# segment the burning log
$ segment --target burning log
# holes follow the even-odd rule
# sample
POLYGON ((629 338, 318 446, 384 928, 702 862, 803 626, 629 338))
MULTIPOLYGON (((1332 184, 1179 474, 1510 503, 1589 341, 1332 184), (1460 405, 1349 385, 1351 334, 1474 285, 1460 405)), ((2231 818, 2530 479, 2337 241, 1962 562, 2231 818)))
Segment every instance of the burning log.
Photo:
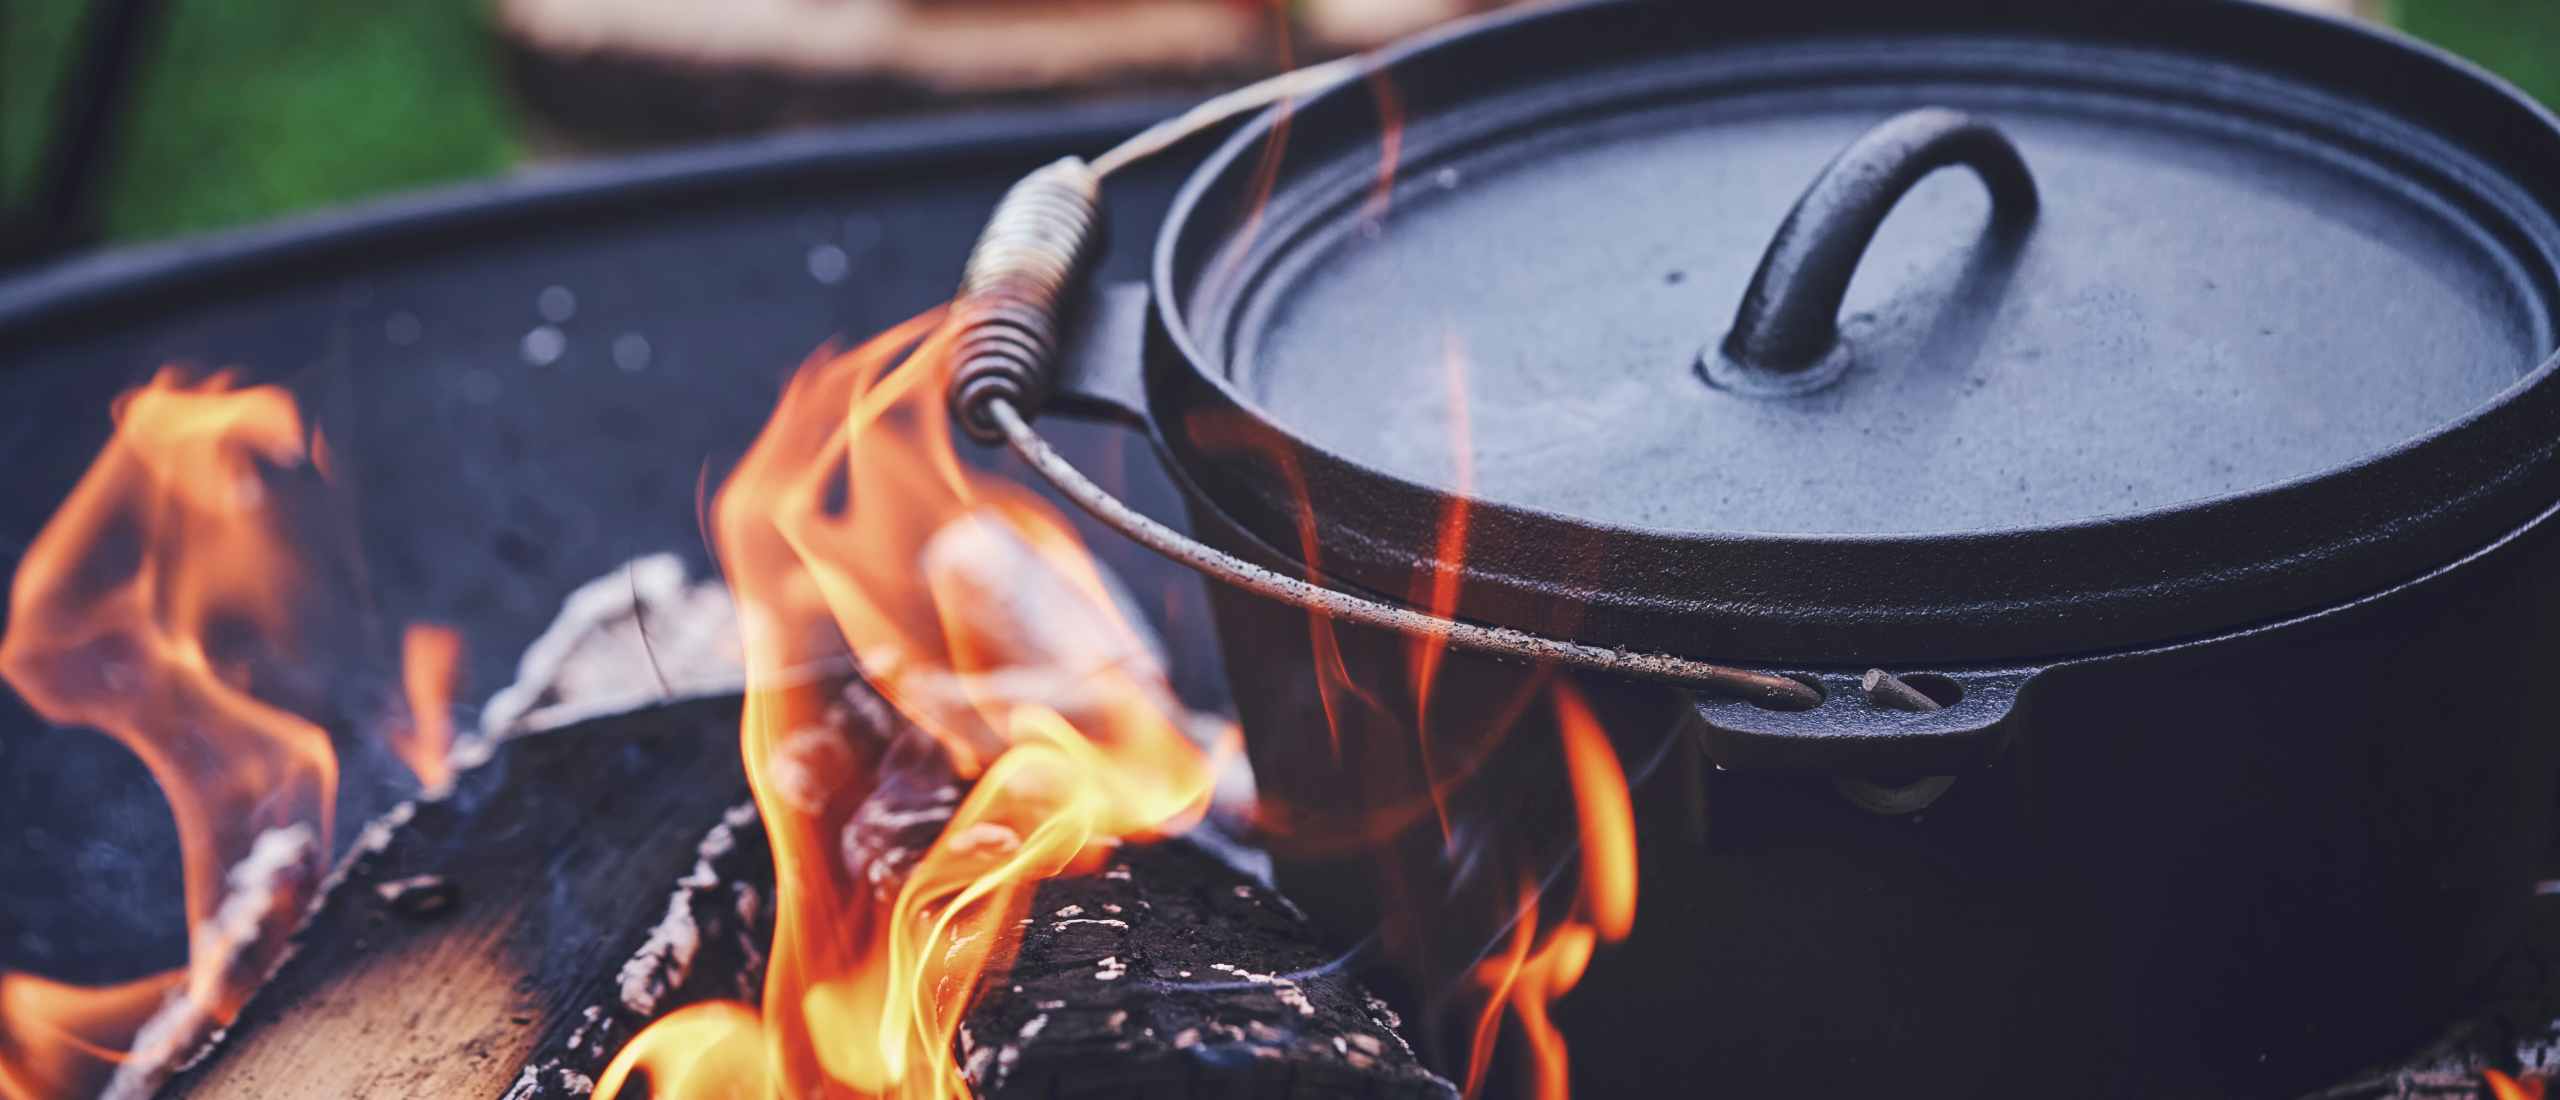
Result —
POLYGON ((769 924, 770 863, 745 802, 746 785, 737 753, 736 697, 672 705, 503 742, 485 765, 463 772, 446 798, 416 804, 371 825, 275 976, 247 1003, 209 1056, 173 1077, 159 1095, 169 1098, 566 1097, 639 1023, 686 1001, 751 992, 769 924), (523 1089, 528 1065, 547 1075, 540 1090, 523 1089))
POLYGON ((527 1060, 501 1100, 563 1100, 592 1094, 595 1079, 627 1040, 648 1023, 684 1005, 723 999, 753 1001, 758 997, 772 934, 773 862, 752 802, 731 808, 698 845, 696 863, 668 898, 665 915, 616 974, 612 994, 563 1017, 575 1022, 565 1038, 551 1031, 527 1060))
POLYGON ((981 1098, 1101 1095, 1215 1095, 1317 1097, 1456 1097, 1455 1087, 1421 1067, 1396 1030, 1400 1019, 1347 973, 1297 907, 1190 842, 1177 840, 1125 847, 1101 874, 1042 882, 1007 981, 991 984, 965 1019, 956 1053, 975 1092, 981 1098))

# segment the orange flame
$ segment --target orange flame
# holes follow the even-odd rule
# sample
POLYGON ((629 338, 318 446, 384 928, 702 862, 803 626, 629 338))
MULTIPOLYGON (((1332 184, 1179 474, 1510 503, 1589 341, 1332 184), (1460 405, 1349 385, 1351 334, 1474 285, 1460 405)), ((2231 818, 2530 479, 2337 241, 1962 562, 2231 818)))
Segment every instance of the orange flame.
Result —
POLYGON ((1629 934, 1635 915, 1637 891, 1636 847, 1630 795, 1615 751, 1581 694, 1568 680, 1556 680, 1551 695, 1558 719, 1576 803, 1582 846, 1582 900, 1602 941, 1615 942, 1629 934))
POLYGON ((0 1098, 23 1100, 94 1095, 133 1040, 135 1031, 184 977, 184 971, 172 971, 113 986, 93 988, 65 985, 29 975, 0 972, 0 1098))
POLYGON ((2483 1076, 2496 1100, 2543 1100, 2546 1090, 2546 1079, 2530 1075, 2520 1078, 2511 1077, 2495 1069, 2483 1070, 2483 1076))
POLYGON ((451 627, 428 623, 413 623, 404 631, 402 648, 403 684, 409 711, 408 723, 392 727, 389 738, 391 750, 415 773, 425 793, 432 797, 449 789, 454 775, 449 757, 454 738, 451 704, 458 689, 463 646, 461 634, 451 627))
POLYGON ((775 852, 780 905, 761 1015, 735 1005, 689 1009, 653 1026, 620 1054, 599 1084, 605 1094, 639 1070, 651 1075, 653 1095, 689 1100, 728 1095, 951 1097, 967 1093, 951 1051, 959 1017, 987 970, 1005 966, 1039 880, 1095 864, 1117 839, 1180 831, 1206 810, 1211 776, 1169 686, 1071 527, 1029 491, 960 464, 942 401, 953 331, 940 311, 917 318, 848 353, 816 355, 792 381, 764 431, 712 506, 719 558, 739 603, 749 676, 741 743, 775 852), (873 686, 940 743, 954 772, 975 781, 937 841, 887 902, 841 864, 841 835, 862 797, 881 782, 882 745, 848 745, 819 720, 828 695, 805 671, 848 650, 873 686))
POLYGON ((1480 1089, 1489 1068, 1504 1008, 1508 1008, 1526 1040, 1533 1094, 1541 1100, 1565 1100, 1570 1094, 1568 1046, 1548 1015, 1548 1006, 1576 986, 1598 942, 1621 940, 1633 926, 1637 888, 1636 850, 1630 797, 1617 756, 1590 707, 1568 680, 1556 679, 1550 689, 1580 822, 1582 878, 1570 913, 1534 952, 1529 947, 1541 921, 1534 875, 1520 874, 1520 898, 1506 952, 1477 964, 1473 981, 1487 995, 1473 1031, 1467 1091, 1471 1099, 1480 1089))
MULTIPOLYGON (((138 753, 165 792, 178 823, 190 933, 189 968, 107 989, 73 989, 18 975, 0 976, 0 1094, 14 1100, 75 1095, 96 1083, 168 991, 179 988, 198 1019, 226 1024, 273 961, 274 923, 290 920, 299 896, 277 885, 315 882, 327 857, 336 779, 336 758, 321 727, 259 699, 251 689, 292 656, 300 557, 295 551, 293 507, 310 461, 307 440, 290 394, 274 386, 235 389, 229 371, 191 385, 173 368, 115 402, 116 429, 105 449, 31 544, 13 580, 11 618, 0 644, 0 674, 48 722, 101 729, 138 753)), ((197 1030, 181 1028, 170 1041, 192 1043, 197 1030)))
POLYGON ((634 1071, 647 1073, 652 1097, 683 1097, 692 1100, 763 1100, 772 1095, 767 1076, 767 1053, 762 1024, 754 1010, 734 1002, 714 1001, 686 1006, 659 1020, 633 1038, 597 1082, 593 1095, 608 1100, 618 1097, 634 1071))
POLYGON ((1380 121, 1381 145, 1379 168, 1369 197, 1363 207, 1364 228, 1373 233, 1382 226, 1390 205, 1400 162, 1404 123, 1402 98, 1385 66, 1371 66, 1367 78, 1380 121))

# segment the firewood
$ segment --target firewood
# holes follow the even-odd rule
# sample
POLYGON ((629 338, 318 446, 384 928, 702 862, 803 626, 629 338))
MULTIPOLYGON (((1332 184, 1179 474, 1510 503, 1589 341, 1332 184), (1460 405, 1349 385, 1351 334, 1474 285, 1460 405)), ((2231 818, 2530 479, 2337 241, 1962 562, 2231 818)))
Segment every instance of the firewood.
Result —
POLYGON ((1125 846, 1097 875, 1049 880, 1040 886, 1010 975, 987 986, 967 1016, 956 1055, 979 1098, 1148 1097, 1368 1097, 1455 1098, 1457 1089, 1423 1068, 1396 1031, 1401 1022, 1389 1006, 1366 993, 1295 905, 1187 840, 1125 846))
POLYGON ((738 967, 720 961, 761 945, 752 929, 770 891, 771 870, 749 871, 761 848, 762 832, 732 810, 748 799, 737 750, 737 698, 699 700, 597 720, 498 744, 489 762, 460 775, 453 793, 377 822, 276 975, 244 1008, 209 1055, 173 1079, 160 1095, 171 1098, 500 1097, 549 1053, 619 1039, 629 1020, 588 1018, 586 1008, 633 1005, 632 990, 653 994, 652 1015, 687 997, 739 994, 738 967), (675 923, 668 892, 682 876, 693 943, 675 923), (755 904, 733 886, 740 875, 763 882, 755 904), (728 851, 703 840, 714 826, 726 827, 728 851), (630 966, 652 942, 661 944, 650 966, 630 966))

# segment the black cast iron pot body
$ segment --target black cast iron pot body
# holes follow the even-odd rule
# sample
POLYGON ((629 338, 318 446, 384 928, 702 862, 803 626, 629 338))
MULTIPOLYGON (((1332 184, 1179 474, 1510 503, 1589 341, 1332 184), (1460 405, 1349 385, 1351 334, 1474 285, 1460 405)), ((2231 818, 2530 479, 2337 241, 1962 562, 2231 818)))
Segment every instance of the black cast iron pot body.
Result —
MULTIPOLYGON (((2245 3, 2062 5, 2036 0, 1826 0, 1735 7, 1623 0, 1488 19, 1387 55, 1377 72, 1249 124, 1196 172, 1161 231, 1151 285, 1102 288, 1069 354, 1057 404, 1145 424, 1187 493, 1197 537, 1263 566, 1502 626, 1813 677, 1826 700, 1796 713, 1590 675, 1571 677, 1609 731, 1634 788, 1642 898, 1634 927, 1555 1008, 1584 1096, 2287 1096, 2424 1038, 2517 931, 2535 876, 2555 773, 2553 722, 2535 687, 2560 645, 2560 561, 2545 516, 2560 495, 2560 386, 2550 381, 2560 135, 2544 111, 2463 63, 2386 34, 2245 3), (1916 714, 1871 702, 1857 675, 1872 665, 1900 672, 1946 707, 1916 714)), ((1386 984, 1431 1007, 1427 1055, 1464 1072, 1476 964, 1506 949, 1521 877, 1545 881, 1540 920, 1552 928, 1577 885, 1575 818, 1548 673, 1338 625, 1234 590, 1215 590, 1227 660, 1287 891, 1348 941, 1376 929, 1386 984)))

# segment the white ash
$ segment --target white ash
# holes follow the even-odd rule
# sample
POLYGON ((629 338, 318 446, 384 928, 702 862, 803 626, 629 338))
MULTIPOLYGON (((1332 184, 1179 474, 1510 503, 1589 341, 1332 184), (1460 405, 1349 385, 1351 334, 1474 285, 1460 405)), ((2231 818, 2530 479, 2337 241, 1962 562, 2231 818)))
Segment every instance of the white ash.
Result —
POLYGON ((669 701, 741 692, 745 679, 734 606, 724 585, 715 579, 689 583, 682 560, 670 552, 639 557, 571 592, 553 623, 521 656, 515 682, 493 695, 482 709, 478 732, 456 744, 453 756, 457 771, 486 760, 497 741, 669 701))
POLYGON ((1295 1008, 1302 1017, 1313 1017, 1316 1013, 1314 1006, 1301 988, 1294 983, 1284 979, 1274 982, 1274 994, 1283 1004, 1295 1008))
POLYGON ((524 1067, 519 1076, 501 1096, 499 1100, 529 1100, 542 1095, 541 1088, 544 1077, 548 1076, 559 1083, 562 1092, 570 1096, 588 1096, 593 1094, 596 1082, 590 1077, 561 1065, 554 1059, 537 1066, 531 1065, 524 1067))
POLYGON ((895 791, 883 791, 864 801, 842 832, 841 842, 844 864, 859 880, 869 883, 880 900, 893 899, 962 799, 958 787, 944 783, 923 794, 921 804, 902 802, 895 791))
POLYGON ((651 932, 644 946, 620 969, 618 984, 622 1004, 632 1012, 645 1016, 653 1014, 659 997, 670 987, 681 984, 701 941, 691 914, 688 891, 680 891, 670 898, 667 914, 651 932))
POLYGON ((1045 1028, 1050 1018, 1044 1013, 1034 1017, 1019 1030, 1017 1038, 1022 1041, 1027 1042, 1037 1037, 1045 1028))
POLYGON ((840 835, 840 858, 856 880, 869 883, 876 900, 891 902, 942 832, 966 792, 953 767, 948 749, 930 733, 906 719, 880 699, 867 685, 857 680, 845 684, 839 705, 828 708, 829 725, 888 744, 878 769, 879 783, 857 808, 840 835))
POLYGON ((1101 960, 1093 977, 1098 981, 1115 981, 1127 974, 1127 965, 1114 956, 1101 960))
POLYGON ((697 846, 697 862, 669 896, 666 915, 652 930, 641 948, 623 965, 618 976, 618 989, 623 1006, 642 1017, 653 1015, 659 999, 670 989, 682 985, 700 946, 700 931, 693 918, 692 903, 698 892, 718 888, 722 878, 711 863, 735 848, 734 830, 752 825, 758 818, 751 802, 730 809, 697 846))
POLYGON ((1055 922, 1049 926, 1053 929, 1063 929, 1070 925, 1084 924, 1115 928, 1126 931, 1130 927, 1125 921, 1113 919, 1079 918, 1055 922))
POLYGON ((523 1068, 518 1078, 500 1098, 500 1100, 527 1100, 536 1095, 540 1087, 540 1072, 543 1067, 527 1065, 523 1068))
POLYGON ((259 834, 247 855, 229 870, 227 895, 194 938, 219 952, 214 960, 192 959, 190 981, 176 990, 138 1031, 130 1050, 100 1095, 100 1100, 142 1100, 155 1094, 168 1077, 192 1064, 219 1043, 224 1031, 217 1014, 233 1012, 292 955, 291 937, 311 912, 322 877, 315 868, 326 858, 315 830, 299 823, 259 834))
POLYGON ((359 860, 384 851, 400 829, 413 819, 417 808, 416 801, 403 801, 366 825, 314 892, 305 918, 316 915, 328 896, 346 879, 359 860))
POLYGON ((1081 905, 1071 904, 1056 911, 1055 916, 1062 918, 1071 918, 1080 916, 1085 911, 1081 905))

